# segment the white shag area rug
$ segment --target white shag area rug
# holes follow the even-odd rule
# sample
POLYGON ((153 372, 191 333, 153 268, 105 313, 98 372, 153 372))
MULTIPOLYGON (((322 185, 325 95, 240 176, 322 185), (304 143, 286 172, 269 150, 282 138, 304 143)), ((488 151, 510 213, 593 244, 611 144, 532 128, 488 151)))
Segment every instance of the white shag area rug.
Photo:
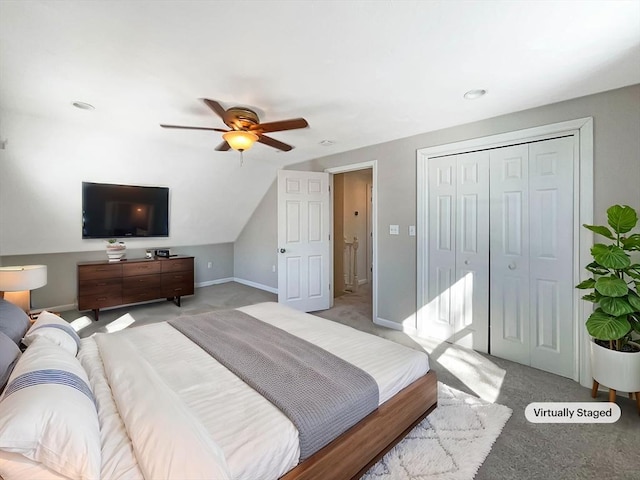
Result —
POLYGON ((503 405, 493 404, 477 398, 438 382, 438 407, 362 477, 363 480, 471 480, 476 474, 512 413, 511 409, 503 405))

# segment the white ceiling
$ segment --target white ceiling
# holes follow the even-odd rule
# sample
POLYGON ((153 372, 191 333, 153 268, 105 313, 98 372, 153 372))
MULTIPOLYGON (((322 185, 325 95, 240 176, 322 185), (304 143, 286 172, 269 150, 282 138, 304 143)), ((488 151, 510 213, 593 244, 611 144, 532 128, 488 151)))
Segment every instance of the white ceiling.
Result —
MULTIPOLYGON (((219 100, 224 106, 245 105, 257 110, 263 122, 299 117, 307 118, 311 128, 270 135, 297 148, 284 154, 260 144, 244 155, 258 155, 279 164, 287 164, 615 88, 640 82, 640 1, 203 1, 22 1, 0 0, 0 108, 71 121, 87 114, 106 126, 125 130, 159 141, 212 150, 221 140, 218 132, 162 130, 158 123, 222 127, 222 122, 199 99, 204 97, 219 100), (488 89, 486 97, 472 101, 462 99, 465 91, 478 88, 488 89), (75 99, 93 104, 97 110, 85 113, 70 106, 75 99), (326 138, 336 143, 329 147, 318 145, 326 138)), ((222 157, 235 152, 214 152, 222 157)))

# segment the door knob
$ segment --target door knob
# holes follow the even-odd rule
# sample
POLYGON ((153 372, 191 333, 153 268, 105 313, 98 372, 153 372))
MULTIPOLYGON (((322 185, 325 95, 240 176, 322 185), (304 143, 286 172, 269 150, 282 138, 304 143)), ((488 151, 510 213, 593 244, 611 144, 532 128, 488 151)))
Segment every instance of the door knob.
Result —
POLYGON ((465 260, 464 263, 465 265, 469 265, 471 263, 470 260, 465 260))
POLYGON ((283 248, 280 248, 279 251, 280 253, 284 253, 287 251, 283 248))
POLYGON ((514 263, 510 263, 508 266, 509 269, 511 270, 515 270, 516 268, 516 264, 514 263))

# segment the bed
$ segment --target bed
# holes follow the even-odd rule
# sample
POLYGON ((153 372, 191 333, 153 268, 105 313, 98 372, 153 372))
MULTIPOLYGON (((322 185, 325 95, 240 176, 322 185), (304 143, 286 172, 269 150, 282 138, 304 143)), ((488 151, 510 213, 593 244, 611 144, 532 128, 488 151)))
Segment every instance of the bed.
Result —
POLYGON ((305 447, 304 434, 282 411, 223 364, 193 342, 177 326, 162 322, 72 341, 64 321, 43 315, 24 337, 29 346, 18 361, 0 401, 0 474, 6 480, 22 478, 102 480, 192 478, 243 480, 274 479, 357 479, 437 405, 437 382, 424 353, 319 317, 302 313, 276 303, 264 303, 235 310, 259 323, 261 328, 274 328, 318 347, 356 367, 375 381, 378 401, 371 413, 315 450, 305 447), (38 384, 16 390, 16 380, 47 369, 72 372, 57 384, 38 384), (48 418, 39 431, 28 432, 18 443, 15 424, 32 422, 34 418, 48 418), (59 325, 46 329, 47 322, 59 325), (40 438, 30 443, 29 435, 40 438), (85 379, 91 391, 82 386, 85 379))

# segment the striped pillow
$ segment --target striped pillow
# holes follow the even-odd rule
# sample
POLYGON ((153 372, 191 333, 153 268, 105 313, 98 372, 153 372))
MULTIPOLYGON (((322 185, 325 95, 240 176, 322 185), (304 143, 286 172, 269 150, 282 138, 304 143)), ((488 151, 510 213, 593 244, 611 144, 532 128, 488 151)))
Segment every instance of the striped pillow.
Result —
POLYGON ((69 323, 60 317, 47 311, 42 311, 39 315, 35 323, 30 327, 22 341, 27 346, 31 344, 36 337, 46 337, 50 341, 64 348, 75 356, 80 348, 80 339, 77 333, 69 323))
MULTIPOLYGON (((95 401, 86 372, 74 355, 43 337, 35 337, 18 361, 0 400, 0 450, 21 455, 69 478, 85 480, 98 480, 100 476, 101 456, 100 429, 95 401)), ((3 470, 3 462, 0 462, 0 476, 8 475, 3 470)))

